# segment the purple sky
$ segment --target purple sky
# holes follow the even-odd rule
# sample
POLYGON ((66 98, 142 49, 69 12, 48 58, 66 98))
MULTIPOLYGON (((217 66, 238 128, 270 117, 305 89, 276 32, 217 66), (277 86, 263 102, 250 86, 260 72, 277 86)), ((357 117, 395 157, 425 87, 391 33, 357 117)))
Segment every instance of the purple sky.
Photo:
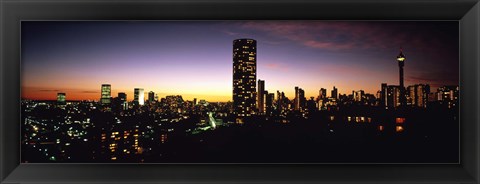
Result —
POLYGON ((133 97, 133 88, 138 87, 158 93, 160 97, 179 94, 188 100, 195 98, 213 101, 231 101, 232 85, 232 43, 234 39, 243 38, 257 39, 257 79, 265 80, 266 89, 273 93, 277 90, 284 91, 288 97, 293 98, 295 85, 304 88, 307 97, 317 96, 319 88, 327 88, 329 92, 335 85, 341 94, 362 89, 369 93, 374 93, 380 89, 381 82, 398 85, 398 68, 396 57, 401 46, 407 59, 405 63, 405 86, 420 83, 431 84, 433 90, 442 85, 459 85, 458 21, 419 21, 415 22, 399 21, 379 21, 373 22, 353 21, 124 21, 106 22, 102 21, 88 22, 39 22, 22 21, 22 97, 30 99, 55 99, 56 93, 61 91, 67 93, 67 100, 92 99, 99 100, 101 84, 108 83, 112 85, 112 96, 116 97, 118 92, 126 92, 130 101, 133 97))

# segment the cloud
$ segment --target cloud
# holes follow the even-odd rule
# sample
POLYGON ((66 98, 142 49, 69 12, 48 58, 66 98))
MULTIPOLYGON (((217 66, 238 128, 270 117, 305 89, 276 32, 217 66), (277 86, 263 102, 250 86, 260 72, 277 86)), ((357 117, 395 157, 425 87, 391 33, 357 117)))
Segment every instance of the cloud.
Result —
POLYGON ((44 89, 40 89, 37 91, 44 92, 58 92, 61 90, 44 89))
POLYGON ((81 91, 81 93, 100 93, 97 91, 81 91))
POLYGON ((408 76, 405 79, 406 82, 410 82, 410 84, 418 84, 422 83, 424 84, 428 84, 432 87, 434 87, 430 90, 434 90, 436 88, 446 85, 459 85, 458 76, 456 76, 457 74, 453 71, 450 72, 446 71, 429 71, 429 73, 419 73, 408 76))
POLYGON ((270 70, 275 70, 285 72, 286 72, 290 69, 288 67, 282 64, 278 63, 266 63, 265 65, 264 63, 264 68, 266 68, 270 70))
POLYGON ((287 40, 310 48, 330 50, 336 51, 354 49, 386 49, 397 48, 408 45, 411 47, 429 49, 433 44, 437 45, 442 43, 441 38, 447 33, 431 31, 432 29, 427 26, 422 27, 420 23, 396 22, 340 22, 320 21, 250 21, 239 25, 245 29, 255 30, 264 32, 281 40, 287 40))
POLYGON ((223 30, 222 32, 228 35, 232 36, 236 36, 240 34, 241 33, 234 32, 227 30, 223 30))

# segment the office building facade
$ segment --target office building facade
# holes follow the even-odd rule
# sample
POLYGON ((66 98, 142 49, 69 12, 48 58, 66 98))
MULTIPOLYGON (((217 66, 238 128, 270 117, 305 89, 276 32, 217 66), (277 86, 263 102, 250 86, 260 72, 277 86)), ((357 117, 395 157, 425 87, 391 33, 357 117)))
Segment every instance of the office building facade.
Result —
POLYGON ((238 117, 246 117, 254 115, 256 108, 257 104, 256 93, 256 69, 257 65, 256 58, 257 53, 256 50, 256 40, 250 39, 238 39, 233 41, 233 106, 234 114, 238 117))
POLYGON ((144 105, 144 89, 142 88, 134 88, 134 101, 133 101, 135 105, 144 105))
POLYGON ((100 100, 101 104, 107 106, 105 105, 110 105, 111 103, 111 85, 109 84, 102 84, 101 89, 101 98, 100 100))

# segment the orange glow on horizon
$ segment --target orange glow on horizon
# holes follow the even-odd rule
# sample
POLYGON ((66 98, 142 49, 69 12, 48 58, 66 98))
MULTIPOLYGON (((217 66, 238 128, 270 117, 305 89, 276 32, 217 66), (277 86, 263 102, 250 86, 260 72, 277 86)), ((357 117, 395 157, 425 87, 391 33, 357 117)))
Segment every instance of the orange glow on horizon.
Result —
MULTIPOLYGON (((22 99, 39 100, 57 100, 57 93, 66 93, 66 101, 74 101, 89 100, 96 101, 100 100, 100 89, 96 90, 89 90, 67 89, 60 90, 52 89, 42 90, 38 88, 30 87, 23 87, 21 97, 22 99)), ((171 95, 181 95, 185 101, 192 101, 195 97, 198 100, 205 100, 211 102, 225 102, 232 101, 231 94, 222 95, 218 95, 214 93, 210 94, 200 94, 190 93, 186 94, 178 93, 158 93, 152 90, 160 99, 171 95)), ((117 97, 119 92, 123 92, 127 94, 127 101, 132 101, 134 97, 134 92, 132 87, 132 90, 118 90, 112 89, 111 94, 113 98, 117 97)), ((148 98, 148 94, 150 90, 145 89, 145 100, 149 99, 148 98)))

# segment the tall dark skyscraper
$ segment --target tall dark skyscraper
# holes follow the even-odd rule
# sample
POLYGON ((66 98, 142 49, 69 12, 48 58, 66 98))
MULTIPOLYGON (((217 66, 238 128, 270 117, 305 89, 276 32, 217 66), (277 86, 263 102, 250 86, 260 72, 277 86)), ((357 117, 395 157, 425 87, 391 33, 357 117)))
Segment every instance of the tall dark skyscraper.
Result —
POLYGON ((405 59, 406 59, 403 53, 403 51, 404 50, 400 49, 400 52, 398 56, 397 57, 398 64, 399 68, 399 78, 400 96, 400 104, 403 105, 401 106, 406 105, 406 99, 404 83, 404 70, 403 70, 405 59))
POLYGON ((268 91, 266 91, 265 98, 266 98, 265 101, 266 111, 265 113, 269 116, 271 116, 273 112, 274 108, 273 106, 274 102, 274 93, 268 93, 268 91))
POLYGON ((148 94, 148 100, 150 103, 154 101, 155 101, 155 93, 152 91, 151 90, 148 94))
POLYGON ((327 98, 327 92, 325 88, 321 88, 319 91, 319 97, 317 98, 322 99, 323 99, 327 98))
POLYGON ((103 105, 107 105, 111 104, 111 85, 109 84, 102 84, 101 91, 101 104, 103 105))
POLYGON ((331 92, 331 98, 336 99, 338 99, 338 89, 334 86, 332 91, 331 92))
POLYGON ((265 81, 263 80, 258 80, 258 84, 257 99, 257 108, 259 113, 262 114, 264 113, 265 109, 265 81))
POLYGON ((238 39, 233 41, 233 102, 234 114, 238 117, 246 117, 255 114, 256 104, 256 54, 256 41, 252 39, 238 39))
POLYGON ((305 106, 306 101, 305 94, 303 89, 298 87, 295 87, 295 93, 294 106, 294 110, 301 111, 303 111, 303 107, 305 106))
POLYGON ((127 94, 123 92, 119 92, 118 95, 118 99, 122 110, 126 110, 128 109, 127 98, 127 94))

